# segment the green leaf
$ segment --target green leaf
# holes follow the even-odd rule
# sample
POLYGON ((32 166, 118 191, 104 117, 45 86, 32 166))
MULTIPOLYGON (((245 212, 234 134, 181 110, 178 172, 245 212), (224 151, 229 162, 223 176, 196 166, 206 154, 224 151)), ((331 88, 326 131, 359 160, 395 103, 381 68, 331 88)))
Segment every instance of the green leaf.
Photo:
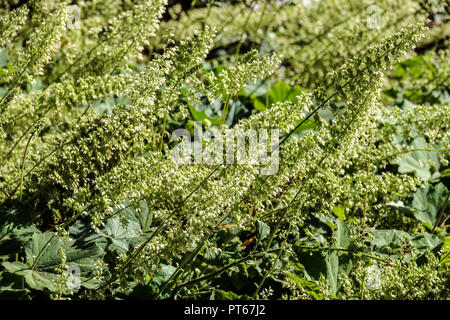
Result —
POLYGON ((127 220, 125 226, 120 216, 115 216, 107 220, 106 224, 104 229, 100 230, 98 234, 109 240, 110 242, 108 246, 108 249, 119 254, 129 251, 130 242, 128 240, 132 238, 136 238, 142 235, 141 226, 139 222, 127 220))
POLYGON ((339 288, 338 282, 339 264, 339 258, 337 252, 332 252, 328 254, 327 255, 325 259, 326 267, 326 277, 329 284, 331 288, 331 292, 333 295, 336 294, 339 288))
POLYGON ((49 272, 40 271, 36 269, 31 270, 27 265, 20 262, 14 262, 12 263, 8 262, 4 262, 3 266, 7 271, 16 275, 23 276, 26 284, 31 288, 37 290, 43 290, 47 289, 53 292, 57 290, 56 284, 57 280, 57 274, 49 272))
POLYGON ((393 230, 375 230, 372 232, 373 238, 371 241, 371 245, 372 245, 378 248, 379 250, 387 248, 390 244, 401 244, 401 240, 404 238, 411 238, 410 234, 404 231, 392 229, 393 230))
POLYGON ((446 169, 443 171, 442 172, 440 177, 442 178, 446 177, 450 177, 450 169, 446 169))
POLYGON ((247 113, 248 113, 248 109, 239 100, 235 100, 231 99, 229 103, 230 103, 229 108, 227 119, 225 123, 226 123, 228 127, 232 127, 233 124, 243 115, 247 113))
POLYGON ((173 266, 169 265, 163 265, 160 271, 156 273, 156 274, 150 281, 150 283, 156 287, 160 287, 163 284, 167 282, 172 275, 176 270, 177 269, 173 266))
POLYGON ((30 300, 31 298, 29 295, 30 291, 26 288, 23 288, 23 276, 14 275, 6 271, 2 271, 4 272, 0 272, 0 300, 7 300, 11 299, 16 300, 30 300))
POLYGON ((349 235, 349 231, 347 227, 340 221, 342 220, 337 220, 337 229, 335 232, 336 242, 336 246, 340 248, 348 249, 351 245, 352 241, 349 235))
POLYGON ((15 69, 9 62, 6 66, 8 70, 10 73, 14 73, 15 71, 15 69))
POLYGON ((337 218, 338 217, 341 221, 343 221, 345 214, 345 210, 344 208, 339 206, 336 206, 333 208, 333 212, 337 218))
POLYGON ((301 87, 297 86, 293 87, 295 88, 292 88, 288 95, 287 100, 288 100, 295 103, 297 100, 297 96, 301 95, 304 91, 301 87))
POLYGON ((211 299, 214 300, 239 300, 240 298, 240 296, 230 291, 225 291, 217 289, 215 291, 214 289, 211 299))
POLYGON ((257 219, 255 223, 257 231, 257 236, 256 243, 258 243, 266 238, 270 233, 270 227, 266 224, 263 222, 257 219))
POLYGON ((82 244, 96 244, 105 249, 117 254, 121 254, 126 252, 134 245, 138 243, 150 232, 152 232, 152 228, 148 228, 146 233, 142 232, 145 226, 150 227, 152 223, 152 216, 145 201, 141 201, 138 210, 128 202, 125 202, 121 208, 115 210, 114 215, 106 220, 105 225, 99 232, 94 232, 82 223, 77 222, 69 229, 71 236, 76 237, 78 242, 82 244))
MULTIPOLYGON (((337 219, 337 228, 334 232, 336 240, 336 245, 338 248, 349 249, 353 245, 353 241, 350 236, 350 232, 348 228, 341 220, 337 219)), ((353 267, 353 256, 350 254, 342 253, 338 255, 339 261, 338 274, 342 274, 349 275, 353 267)), ((342 285, 341 281, 338 278, 336 285, 336 293, 342 285)))
MULTIPOLYGON (((440 167, 440 164, 438 152, 424 151, 414 151, 407 154, 398 161, 395 161, 399 164, 398 172, 403 173, 413 173, 419 178, 427 180, 440 176, 438 172, 440 167), (430 161, 433 163, 432 167, 429 169, 424 166, 430 161)), ((433 149, 435 148, 428 145, 423 137, 416 137, 411 144, 414 149, 433 149)))
POLYGON ((404 231, 392 229, 390 230, 376 230, 372 232, 373 238, 370 244, 374 246, 376 251, 380 253, 385 255, 389 253, 388 247, 393 250, 393 255, 397 255, 396 254, 395 250, 401 248, 404 243, 405 239, 409 240, 412 245, 420 252, 423 252, 427 250, 431 250, 432 251, 436 249, 442 244, 442 240, 438 237, 434 235, 426 233, 414 235, 408 233, 404 231))
POLYGON ((26 289, 10 289, 0 288, 0 299, 3 300, 31 300, 30 294, 30 290, 26 289))
POLYGON ((5 48, 1 48, 0 51, 0 68, 6 67, 9 61, 7 53, 5 48))
MULTIPOLYGON (((275 103, 279 102, 290 101, 294 103, 297 101, 297 96, 301 94, 303 91, 302 87, 297 86, 293 88, 285 82, 281 81, 277 81, 269 90, 269 100, 268 102, 269 106, 275 103)), ((257 94, 253 95, 253 105, 256 110, 261 111, 265 110, 267 106, 266 105, 266 98, 265 94, 257 94)))
MULTIPOLYGON (((233 251, 222 250, 218 252, 208 247, 206 247, 204 252, 205 253, 201 254, 205 262, 211 265, 218 266, 223 266, 227 264, 234 255, 236 253, 233 251)), ((238 247, 241 242, 239 239, 239 243, 237 247, 238 247)), ((235 237, 238 239, 240 238, 235 237)))
POLYGON ((298 259, 305 269, 305 275, 307 280, 320 280, 322 275, 326 278, 331 290, 331 294, 336 294, 342 285, 338 279, 338 274, 342 272, 348 273, 352 266, 351 262, 347 256, 341 257, 339 255, 336 251, 326 251, 312 252, 308 250, 296 250, 298 259), (343 266, 340 266, 341 262, 343 266))
MULTIPOLYGON (((293 132, 296 133, 302 133, 304 131, 312 129, 316 127, 316 124, 314 120, 309 119, 305 122, 293 132)), ((300 122, 301 121, 297 122, 300 123, 300 122)))
POLYGON ((412 77, 416 79, 421 78, 425 78, 432 79, 437 73, 437 69, 433 63, 431 55, 418 55, 405 61, 399 63, 394 73, 398 77, 412 77))
POLYGON ((95 111, 99 113, 105 113, 112 114, 114 106, 118 104, 127 104, 128 100, 122 97, 105 97, 107 98, 97 100, 92 103, 92 106, 95 111))
POLYGON ((288 99, 289 95, 291 91, 291 86, 286 83, 282 81, 279 81, 273 85, 270 90, 269 94, 271 99, 271 103, 282 102, 288 99))
POLYGON ((433 251, 440 247, 441 244, 443 243, 441 239, 438 237, 428 233, 423 233, 425 234, 419 234, 414 236, 411 242, 412 242, 413 246, 417 248, 420 252, 423 252, 427 250, 433 251))
POLYGON ((34 233, 38 232, 35 226, 31 224, 29 215, 22 211, 14 209, 0 210, 0 259, 9 257, 21 251, 23 247, 31 238, 34 233))
POLYGON ((440 209, 444 206, 445 202, 445 197, 447 190, 443 183, 440 183, 433 188, 432 188, 430 184, 426 184, 425 188, 419 190, 415 193, 414 198, 412 202, 412 207, 415 211, 415 217, 419 220, 430 230, 432 230, 438 216, 440 209))
POLYGON ((204 120, 208 120, 214 125, 219 125, 221 121, 221 118, 219 113, 221 109, 221 105, 219 101, 214 101, 213 103, 209 104, 205 104, 194 106, 190 104, 188 104, 189 109, 192 116, 195 121, 198 121, 203 122, 204 120))
POLYGON ((315 282, 313 281, 307 280, 289 272, 285 271, 283 273, 287 276, 295 281, 299 286, 299 287, 304 289, 305 290, 310 294, 317 300, 319 300, 323 299, 323 294, 321 293, 321 289, 319 285, 315 282))
MULTIPOLYGON (((244 87, 244 88, 240 90, 239 95, 245 97, 256 97, 265 96, 267 92, 268 85, 267 84, 267 80, 257 80, 257 81, 244 87)), ((272 81, 269 82, 272 83, 272 81)))
POLYGON ((261 101, 260 99, 256 98, 253 101, 253 105, 256 110, 260 111, 264 111, 266 108, 266 104, 262 102, 261 101))
POLYGON ((25 248, 28 263, 33 263, 37 256, 43 250, 39 259, 35 264, 35 268, 40 269, 52 269, 60 264, 60 256, 59 252, 61 248, 66 256, 66 262, 69 266, 74 265, 80 267, 82 275, 91 271, 95 262, 103 256, 103 251, 97 245, 92 245, 81 248, 73 245, 73 241, 61 238, 52 233, 44 233, 42 234, 35 234, 32 239, 32 240, 25 248), (51 239, 50 238, 54 235, 56 236, 51 239), (47 242, 47 247, 44 247, 47 242))
POLYGON ((123 214, 126 216, 131 218, 129 219, 133 219, 133 216, 137 218, 141 224, 141 228, 147 227, 147 228, 151 226, 153 221, 153 214, 150 212, 146 201, 141 201, 140 204, 139 210, 136 210, 135 207, 131 206, 126 209, 126 213, 123 214))
POLYGON ((93 245, 82 247, 75 246, 73 241, 61 238, 50 232, 45 233, 35 233, 29 242, 25 245, 26 264, 19 262, 10 263, 4 261, 3 266, 10 272, 24 277, 25 281, 29 287, 38 290, 42 290, 46 288, 52 291, 56 290, 55 283, 57 276, 55 269, 60 266, 61 262, 60 249, 66 254, 66 264, 71 267, 77 265, 80 269, 80 274, 81 286, 91 288, 98 284, 91 277, 95 262, 103 257, 103 250, 95 244, 93 245))

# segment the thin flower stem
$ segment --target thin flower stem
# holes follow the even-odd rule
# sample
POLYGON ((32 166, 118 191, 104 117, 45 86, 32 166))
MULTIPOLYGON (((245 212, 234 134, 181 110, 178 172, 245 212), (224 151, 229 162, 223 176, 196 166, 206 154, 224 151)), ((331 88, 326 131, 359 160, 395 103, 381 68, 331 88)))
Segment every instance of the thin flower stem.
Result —
POLYGON ((229 95, 227 95, 227 96, 222 113, 221 119, 219 127, 220 128, 224 125, 227 119, 227 116, 229 104, 231 96, 229 95))
MULTIPOLYGON (((276 265, 277 259, 278 261, 281 255, 285 250, 288 237, 288 236, 286 236, 277 255, 273 260, 271 268, 267 271, 260 283, 255 291, 253 295, 253 298, 257 298, 259 292, 264 284, 266 280, 272 273, 276 265)), ((289 236, 290 231, 292 227, 292 223, 290 223, 289 226, 287 233, 289 236)))
POLYGON ((250 259, 255 258, 269 254, 275 253, 280 251, 282 249, 278 248, 276 249, 275 249, 259 252, 255 254, 247 256, 234 262, 223 267, 215 271, 203 276, 193 280, 183 283, 182 283, 175 288, 176 291, 184 287, 192 286, 193 285, 199 282, 206 280, 212 279, 218 276, 227 270, 246 261, 250 259))
POLYGON ((164 117, 163 126, 161 134, 160 145, 158 150, 160 154, 162 152, 164 139, 166 127, 168 115, 168 112, 166 112, 164 117))
MULTIPOLYGON (((242 28, 242 32, 239 43, 238 44, 236 48, 235 55, 235 59, 236 61, 239 54, 240 54, 240 50, 242 45, 244 41, 244 36, 246 33, 246 29, 253 10, 249 10, 249 12, 242 28)), ((255 0, 253 0, 250 5, 251 6, 254 4, 255 0)))
POLYGON ((450 190, 449 192, 448 190, 446 198, 444 201, 444 203, 439 212, 438 217, 437 217, 432 229, 431 233, 433 234, 434 233, 437 226, 442 217, 445 210, 449 201, 450 194, 450 190))
POLYGON ((19 196, 19 200, 22 201, 23 183, 24 173, 25 161, 29 145, 36 131, 34 131, 30 136, 30 137, 27 142, 24 152, 22 160, 21 168, 20 181, 20 187, 19 196))

